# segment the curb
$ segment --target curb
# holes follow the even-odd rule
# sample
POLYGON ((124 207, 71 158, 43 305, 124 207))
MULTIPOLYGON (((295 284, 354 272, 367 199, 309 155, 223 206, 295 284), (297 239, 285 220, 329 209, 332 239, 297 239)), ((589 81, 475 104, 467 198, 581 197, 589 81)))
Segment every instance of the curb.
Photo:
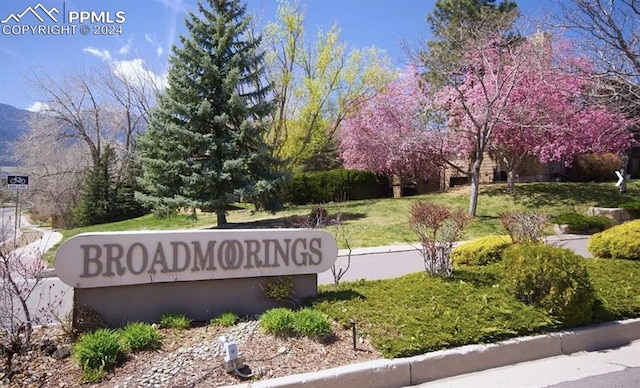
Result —
POLYGON ((447 350, 433 352, 418 356, 389 360, 383 359, 333 368, 321 371, 288 376, 267 380, 227 386, 234 388, 251 387, 260 388, 275 387, 279 388, 292 387, 332 388, 354 386, 381 387, 404 387, 469 373, 583 351, 594 351, 622 346, 640 338, 640 318, 621 321, 615 321, 543 335, 517 338, 486 345, 469 345, 447 350))

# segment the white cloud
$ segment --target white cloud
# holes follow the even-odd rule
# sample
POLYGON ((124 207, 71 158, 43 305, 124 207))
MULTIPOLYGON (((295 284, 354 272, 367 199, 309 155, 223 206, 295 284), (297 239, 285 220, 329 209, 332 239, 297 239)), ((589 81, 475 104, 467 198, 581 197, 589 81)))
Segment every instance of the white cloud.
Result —
POLYGON ((126 43, 127 44, 122 45, 118 51, 118 54, 123 55, 129 54, 131 52, 133 45, 133 36, 130 36, 126 43))
POLYGON ((32 112, 42 112, 46 111, 50 109, 50 107, 48 104, 38 101, 37 101, 27 108, 25 109, 32 112))
POLYGON ((175 41, 176 37, 177 25, 183 20, 183 16, 187 14, 187 13, 194 8, 183 0, 156 0, 156 2, 160 3, 164 6, 170 10, 171 14, 169 22, 165 29, 168 31, 166 50, 169 52, 175 41))
POLYGON ((155 46, 156 53, 158 57, 161 57, 164 52, 164 50, 160 44, 158 43, 157 36, 154 34, 145 34, 145 40, 153 46, 155 46))
POLYGON ((156 88, 161 89, 165 88, 167 83, 166 74, 160 75, 147 68, 143 60, 139 58, 136 58, 131 60, 115 61, 111 63, 112 70, 115 75, 133 84, 142 85, 152 83, 156 88))
POLYGON ((111 61, 112 57, 109 51, 107 50, 102 50, 92 47, 85 47, 87 48, 83 48, 83 52, 88 53, 106 61, 111 61))

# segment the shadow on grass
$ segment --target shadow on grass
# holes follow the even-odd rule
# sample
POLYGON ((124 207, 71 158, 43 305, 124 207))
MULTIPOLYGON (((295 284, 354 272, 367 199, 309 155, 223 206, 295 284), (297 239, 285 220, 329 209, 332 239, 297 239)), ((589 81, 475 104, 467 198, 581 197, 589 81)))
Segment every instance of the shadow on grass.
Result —
POLYGON ((480 267, 465 266, 456 268, 451 276, 447 280, 451 282, 464 282, 472 284, 478 287, 491 287, 500 282, 502 278, 497 273, 492 271, 486 267, 480 267))
POLYGON ((489 196, 502 196, 507 195, 511 196, 516 203, 531 207, 552 206, 564 203, 584 204, 591 203, 601 207, 614 207, 623 202, 631 200, 637 196, 637 190, 630 190, 626 193, 620 194, 617 187, 612 184, 579 183, 564 182, 560 183, 551 183, 517 184, 515 188, 512 192, 508 191, 505 187, 496 187, 485 190, 482 194, 489 196))
POLYGON ((269 229, 274 228, 297 228, 301 227, 306 217, 295 215, 291 216, 288 216, 270 219, 231 223, 223 226, 215 226, 209 229, 261 229, 265 228, 269 229))
POLYGON ((352 221, 362 219, 368 216, 364 213, 354 212, 343 212, 341 213, 343 221, 352 221))
POLYGON ((319 292, 317 296, 312 299, 314 303, 323 302, 328 302, 347 301, 355 299, 364 300, 367 298, 359 292, 348 289, 339 289, 337 290, 324 290, 319 292))

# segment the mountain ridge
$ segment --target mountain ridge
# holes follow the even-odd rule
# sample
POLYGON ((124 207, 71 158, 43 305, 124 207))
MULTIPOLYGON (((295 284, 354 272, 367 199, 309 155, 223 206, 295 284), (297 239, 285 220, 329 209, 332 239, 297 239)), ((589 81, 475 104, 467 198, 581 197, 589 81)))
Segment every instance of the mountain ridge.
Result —
POLYGON ((9 166, 15 165, 15 161, 12 160, 12 156, 10 143, 17 140, 28 131, 28 120, 32 117, 33 113, 27 110, 17 108, 7 104, 0 103, 0 165, 9 166))

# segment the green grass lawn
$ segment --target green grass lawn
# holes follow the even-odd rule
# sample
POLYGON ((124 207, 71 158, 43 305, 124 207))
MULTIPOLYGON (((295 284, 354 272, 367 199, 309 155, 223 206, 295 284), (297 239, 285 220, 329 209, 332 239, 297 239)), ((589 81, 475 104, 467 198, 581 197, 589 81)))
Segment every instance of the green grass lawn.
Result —
MULTIPOLYGON (((627 194, 620 195, 613 183, 543 183, 517 184, 514 193, 508 192, 503 184, 485 185, 481 187, 478 204, 477 214, 465 230, 464 238, 467 239, 495 233, 504 233, 499 217, 499 213, 517 210, 540 211, 553 215, 575 210, 583 213, 590 206, 614 206, 625 201, 640 198, 640 181, 636 180, 629 183, 627 194)), ((395 199, 390 198, 322 204, 330 214, 343 213, 346 217, 346 224, 351 247, 367 247, 412 242, 416 242, 416 237, 408 225, 409 206, 417 200, 428 200, 466 209, 469 201, 469 190, 467 186, 447 192, 395 199)), ((189 220, 187 214, 166 219, 159 219, 149 215, 134 219, 120 222, 62 231, 65 239, 84 232, 130 230, 146 230, 200 228, 210 228, 216 225, 215 215, 208 213, 199 213, 197 221, 189 220)), ((308 215, 313 205, 293 206, 275 214, 263 212, 252 212, 248 209, 231 210, 228 215, 228 222, 255 227, 268 220, 276 222, 295 216, 303 216, 308 215)), ((340 247, 345 247, 344 242, 339 241, 340 247)))

